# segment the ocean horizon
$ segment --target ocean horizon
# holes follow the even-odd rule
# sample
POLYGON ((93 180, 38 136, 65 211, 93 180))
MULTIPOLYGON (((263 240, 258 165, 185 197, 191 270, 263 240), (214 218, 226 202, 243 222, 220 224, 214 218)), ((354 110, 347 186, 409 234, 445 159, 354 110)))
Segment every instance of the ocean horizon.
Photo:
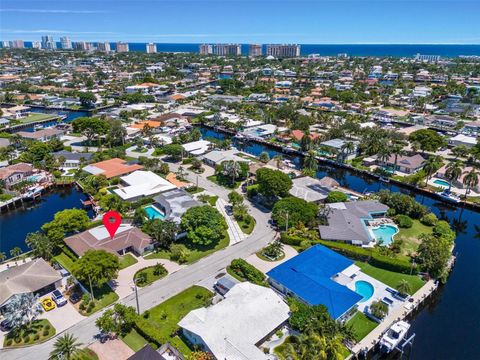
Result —
MULTIPOLYGON (((380 56, 403 57, 412 57, 419 53, 426 55, 438 55, 444 57, 470 56, 475 55, 480 56, 480 44, 299 44, 301 47, 301 55, 317 54, 327 56, 335 56, 339 54, 346 54, 350 56, 380 56)), ((175 52, 198 53, 200 43, 156 43, 157 52, 175 52)), ((130 51, 137 52, 145 52, 147 42, 128 42, 130 51)), ((248 55, 248 44, 241 44, 242 55, 248 55)), ((25 47, 32 48, 32 41, 25 41, 25 47)), ((115 42, 110 42, 112 50, 115 50, 115 42)), ((263 44, 263 54, 267 45, 263 44)), ((61 43, 57 43, 58 48, 61 43)), ((97 45, 97 42, 92 43, 97 45)))

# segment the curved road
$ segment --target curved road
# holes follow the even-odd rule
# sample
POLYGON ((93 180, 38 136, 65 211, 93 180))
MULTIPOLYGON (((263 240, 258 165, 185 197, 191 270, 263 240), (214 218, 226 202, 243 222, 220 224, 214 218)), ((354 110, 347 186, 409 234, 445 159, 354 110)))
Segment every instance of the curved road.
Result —
MULTIPOLYGON (((269 226, 270 213, 254 206, 248 202, 250 214, 256 219, 256 225, 252 234, 241 242, 214 253, 166 277, 145 288, 138 289, 140 308, 142 312, 157 305, 169 298, 207 278, 215 275, 229 265, 234 258, 245 258, 261 249, 274 238, 275 233, 269 226)), ((41 359, 47 359, 52 349, 55 338, 44 343, 27 348, 0 350, 0 359, 5 360, 30 359, 34 360, 41 359)), ((66 331, 77 337, 80 342, 87 345, 95 341, 95 337, 98 333, 95 323, 96 319, 104 312, 100 311, 78 323, 66 331)), ((228 196, 229 190, 216 185, 198 175, 198 185, 226 200, 228 196)), ((120 300, 120 302, 130 306, 136 306, 134 293, 120 300)), ((189 173, 188 177, 194 184, 196 181, 196 175, 189 173)), ((173 170, 174 165, 169 164, 173 170)))

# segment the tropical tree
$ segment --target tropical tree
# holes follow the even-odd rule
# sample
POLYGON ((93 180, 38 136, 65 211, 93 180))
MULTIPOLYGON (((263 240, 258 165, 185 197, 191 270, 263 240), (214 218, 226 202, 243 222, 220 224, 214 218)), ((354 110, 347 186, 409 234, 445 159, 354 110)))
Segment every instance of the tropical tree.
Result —
POLYGON ((424 166, 423 169, 426 175, 426 183, 428 182, 433 175, 434 174, 442 167, 443 163, 443 158, 440 156, 429 156, 427 160, 424 162, 424 166))
POLYGON ((72 273, 82 284, 90 285, 92 293, 93 291, 92 287, 99 288, 112 279, 116 278, 119 267, 119 260, 117 256, 102 250, 88 250, 74 265, 72 273))
POLYGON ((56 247, 56 243, 52 241, 42 232, 37 231, 37 232, 27 234, 25 241, 27 245, 32 251, 33 255, 37 257, 41 257, 48 261, 53 257, 56 247))
POLYGON ((401 293, 399 294, 405 295, 409 294, 411 292, 411 288, 410 284, 407 280, 403 279, 397 284, 397 290, 401 293))
POLYGON ((341 146, 341 150, 338 157, 341 158, 342 161, 350 154, 354 152, 355 148, 355 144, 351 141, 347 141, 341 146))
POLYGON ((24 293, 13 296, 6 306, 4 314, 6 320, 9 325, 14 329, 16 329, 25 326, 29 328, 34 320, 42 313, 42 308, 38 300, 38 296, 36 296, 31 293, 24 293))
POLYGON ((479 176, 475 169, 472 169, 471 171, 466 174, 463 180, 463 183, 466 187, 465 197, 467 196, 471 189, 476 187, 478 185, 479 181, 479 176))
POLYGON ((21 255, 22 254, 22 250, 18 247, 15 247, 10 250, 10 255, 15 258, 21 255))
POLYGON ((283 354, 285 358, 295 360, 340 360, 344 358, 342 351, 344 348, 340 336, 329 339, 312 331, 307 334, 297 337, 286 345, 283 354))
POLYGON ((305 168, 314 170, 315 172, 318 168, 318 163, 316 157, 316 152, 313 150, 309 150, 305 156, 303 162, 305 168))
POLYGON ((449 186, 448 190, 451 190, 452 184, 452 182, 458 180, 459 178, 462 174, 462 164, 461 162, 457 160, 458 161, 451 162, 447 165, 445 173, 445 178, 449 180, 449 186))
POLYGON ((179 229, 178 225, 174 221, 168 220, 163 221, 159 219, 150 219, 141 229, 146 232, 154 241, 156 246, 166 249, 168 249, 170 245, 173 241, 175 239, 175 235, 178 233, 179 229))
POLYGON ((270 161, 270 157, 268 153, 268 152, 265 151, 261 153, 259 157, 259 160, 264 163, 268 163, 269 159, 270 161))
POLYGON ((50 359, 54 360, 55 359, 62 359, 69 360, 74 359, 77 355, 81 353, 81 348, 82 344, 77 341, 78 339, 69 333, 65 333, 56 340, 53 346, 53 350, 50 354, 50 359))
POLYGON ((397 169, 398 157, 401 156, 405 155, 405 152, 403 148, 403 145, 399 143, 395 143, 392 148, 391 150, 393 155, 394 155, 394 170, 396 170, 397 169))
POLYGON ((0 252, 0 263, 3 263, 6 259, 7 258, 5 252, 0 252))

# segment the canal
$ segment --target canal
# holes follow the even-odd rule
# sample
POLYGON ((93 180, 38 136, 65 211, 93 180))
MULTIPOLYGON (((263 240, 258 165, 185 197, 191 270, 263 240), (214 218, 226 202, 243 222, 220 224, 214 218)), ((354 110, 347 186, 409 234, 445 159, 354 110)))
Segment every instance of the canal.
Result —
MULTIPOLYGON (((38 231, 44 223, 53 220, 55 213, 64 209, 77 208, 82 208, 81 200, 86 200, 87 196, 75 187, 62 187, 50 191, 37 200, 32 202, 24 202, 25 206, 0 214, 0 252, 5 252, 6 256, 10 256, 9 252, 12 248, 17 247, 21 248, 24 252, 29 250, 25 242, 26 235, 31 232, 38 231)), ((91 211, 87 214, 92 218, 93 214, 91 211)))
MULTIPOLYGON (((408 194, 426 206, 440 218, 448 221, 457 233, 455 252, 457 256, 457 262, 445 286, 441 287, 437 293, 429 299, 425 307, 412 321, 411 331, 416 333, 411 359, 423 360, 428 359, 479 359, 480 349, 480 308, 479 304, 480 294, 480 213, 471 210, 450 206, 428 196, 418 194, 392 184, 383 183, 354 173, 348 170, 325 166, 320 166, 316 176, 320 178, 327 176, 334 178, 343 186, 362 193, 366 191, 374 192, 384 189, 408 194)), ((238 149, 258 156, 262 151, 267 151, 271 158, 280 153, 273 149, 260 144, 251 142, 244 144, 232 139, 233 144, 238 149)), ((228 137, 211 129, 201 128, 203 136, 221 139, 228 137)), ((301 161, 298 157, 283 156, 290 158, 298 167, 301 161)))

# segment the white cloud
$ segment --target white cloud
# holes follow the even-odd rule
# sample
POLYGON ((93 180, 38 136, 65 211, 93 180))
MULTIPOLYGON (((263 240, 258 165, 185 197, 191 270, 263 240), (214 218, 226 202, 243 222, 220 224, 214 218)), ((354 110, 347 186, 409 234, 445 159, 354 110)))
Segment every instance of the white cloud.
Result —
POLYGON ((36 29, 32 30, 18 29, 2 29, 3 34, 4 33, 17 34, 39 34, 37 33, 46 34, 115 34, 115 32, 90 31, 73 31, 65 30, 43 29, 36 29))
POLYGON ((53 9, 0 9, 0 12, 7 12, 28 13, 42 13, 63 14, 89 14, 104 13, 108 13, 107 11, 97 10, 73 10, 53 9))

